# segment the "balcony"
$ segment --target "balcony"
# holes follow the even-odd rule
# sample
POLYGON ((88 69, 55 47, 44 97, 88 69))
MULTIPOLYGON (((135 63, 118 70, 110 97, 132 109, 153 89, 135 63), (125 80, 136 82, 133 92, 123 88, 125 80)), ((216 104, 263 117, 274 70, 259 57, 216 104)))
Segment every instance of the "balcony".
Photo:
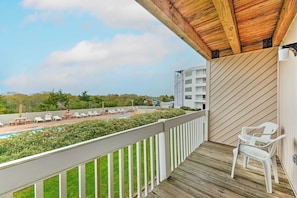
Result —
MULTIPOLYGON (((251 162, 254 168, 248 168, 249 172, 238 166, 235 179, 230 178, 232 155, 232 147, 211 142, 207 142, 208 111, 202 111, 162 121, 110 135, 21 159, 1 164, 0 169, 0 197, 12 197, 15 192, 31 186, 36 197, 40 198, 44 197, 45 181, 49 178, 58 177, 58 197, 67 197, 67 172, 74 169, 78 170, 78 197, 86 197, 88 189, 86 187, 92 183, 92 189, 95 193, 94 197, 169 197, 204 196, 211 192, 208 196, 213 197, 220 195, 233 195, 244 196, 252 194, 270 196, 265 190, 264 179, 261 169, 251 162), (88 180, 86 168, 90 162, 94 165, 93 182, 88 180), (107 170, 100 170, 100 162, 104 157, 107 158, 107 170), (105 171, 107 178, 105 182, 100 175, 105 171)), ((280 166, 280 185, 273 185, 273 196, 293 196, 293 192, 280 166)))
POLYGON ((295 197, 291 187, 278 159, 279 184, 275 184, 273 179, 273 194, 266 193, 266 189, 263 172, 263 168, 261 163, 254 161, 250 161, 247 170, 242 167, 243 160, 241 157, 237 162, 234 180, 230 176, 233 156, 232 151, 233 147, 217 143, 209 142, 204 142, 192 153, 187 158, 182 164, 171 173, 169 178, 156 187, 147 197, 151 198, 158 197, 268 197, 287 197, 285 198, 295 197))

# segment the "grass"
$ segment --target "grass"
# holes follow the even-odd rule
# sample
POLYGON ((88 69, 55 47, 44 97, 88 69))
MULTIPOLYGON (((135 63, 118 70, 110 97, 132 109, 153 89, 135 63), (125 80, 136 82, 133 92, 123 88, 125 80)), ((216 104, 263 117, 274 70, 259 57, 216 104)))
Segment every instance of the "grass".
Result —
MULTIPOLYGON (((67 172, 67 197, 75 198, 79 198, 78 171, 77 167, 68 171, 67 172)), ((100 197, 108 197, 108 175, 107 156, 100 157, 100 197)), ((95 197, 95 178, 94 161, 86 163, 86 197, 89 198, 95 197)), ((52 198, 59 197, 59 179, 57 175, 44 181, 44 198, 52 198)), ((118 152, 113 153, 114 170, 113 168, 114 180, 114 197, 119 197, 119 163, 118 152)), ((128 175, 128 150, 127 146, 124 150, 124 187, 125 197, 128 197, 129 190, 128 175)), ((25 198, 34 197, 34 186, 31 186, 15 193, 14 194, 14 198, 25 198)), ((137 192, 137 179, 136 156, 136 143, 133 146, 133 167, 134 192, 137 192)), ((147 140, 147 170, 148 180, 151 181, 150 174, 150 151, 149 149, 151 143, 147 140)), ((142 175, 142 184, 144 184, 144 165, 143 152, 144 144, 145 143, 141 142, 141 153, 142 175)), ((153 174, 156 175, 156 173, 153 174)))

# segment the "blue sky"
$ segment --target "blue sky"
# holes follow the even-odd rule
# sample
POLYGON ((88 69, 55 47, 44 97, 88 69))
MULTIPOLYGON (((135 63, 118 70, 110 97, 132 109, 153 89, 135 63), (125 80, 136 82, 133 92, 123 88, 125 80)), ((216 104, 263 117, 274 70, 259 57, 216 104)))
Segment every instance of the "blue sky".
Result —
POLYGON ((92 95, 123 94, 132 94, 156 96, 163 95, 173 95, 174 71, 206 64, 205 60, 196 52, 150 14, 134 0, 25 0, 21 1, 11 0, 0 0, 0 49, 1 57, 0 62, 1 66, 0 79, 0 93, 14 92, 26 94, 30 94, 62 90, 63 92, 77 95, 85 91, 92 95))

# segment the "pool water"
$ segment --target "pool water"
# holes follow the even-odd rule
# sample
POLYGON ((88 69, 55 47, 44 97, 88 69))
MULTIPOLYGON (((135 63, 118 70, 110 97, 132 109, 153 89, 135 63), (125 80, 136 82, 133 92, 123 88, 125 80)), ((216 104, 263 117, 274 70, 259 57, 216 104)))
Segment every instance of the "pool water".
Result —
MULTIPOLYGON (((23 133, 21 132, 9 132, 11 133, 0 134, 0 139, 3 139, 9 137, 18 133, 23 133)), ((43 132, 43 129, 42 128, 39 128, 31 130, 32 133, 41 132, 43 132)), ((57 127, 58 131, 60 132, 62 129, 62 127, 57 127)), ((23 132, 25 132, 24 130, 23 132)))
POLYGON ((6 138, 10 136, 14 135, 18 132, 9 132, 11 133, 0 134, 0 139, 6 138))

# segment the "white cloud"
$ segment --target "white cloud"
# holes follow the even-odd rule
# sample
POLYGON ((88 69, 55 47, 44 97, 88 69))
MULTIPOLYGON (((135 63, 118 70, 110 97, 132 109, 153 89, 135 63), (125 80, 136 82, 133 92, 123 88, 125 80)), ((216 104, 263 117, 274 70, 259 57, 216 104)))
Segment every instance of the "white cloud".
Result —
MULTIPOLYGON (((51 11, 54 16, 57 13, 63 13, 66 11, 71 12, 75 11, 80 13, 81 12, 88 13, 96 17, 100 20, 113 27, 121 28, 125 27, 134 28, 148 28, 148 22, 158 21, 149 13, 136 2, 133 0, 89 0, 87 1, 75 0, 23 0, 22 4, 23 8, 32 9, 44 12, 51 11)), ((47 17, 51 18, 50 16, 46 14, 47 17)), ((40 16, 46 16, 44 15, 40 14, 40 16)), ((32 16, 28 16, 29 19, 32 16)))
MULTIPOLYGON (((133 72, 137 70, 137 75, 146 77, 149 72, 158 69, 164 58, 177 51, 166 38, 149 33, 141 35, 117 35, 111 40, 86 40, 78 43, 70 49, 61 51, 52 52, 42 66, 33 70, 29 70, 28 73, 22 73, 7 80, 6 85, 12 90, 22 92, 29 89, 33 92, 48 91, 60 89, 71 92, 75 90, 79 92, 86 90, 95 90, 111 81, 115 83, 113 87, 118 86, 120 87, 124 85, 121 81, 130 76, 133 76, 133 72)), ((133 84, 133 82, 128 79, 126 80, 133 84)), ((137 77, 138 80, 143 77, 137 77)))

